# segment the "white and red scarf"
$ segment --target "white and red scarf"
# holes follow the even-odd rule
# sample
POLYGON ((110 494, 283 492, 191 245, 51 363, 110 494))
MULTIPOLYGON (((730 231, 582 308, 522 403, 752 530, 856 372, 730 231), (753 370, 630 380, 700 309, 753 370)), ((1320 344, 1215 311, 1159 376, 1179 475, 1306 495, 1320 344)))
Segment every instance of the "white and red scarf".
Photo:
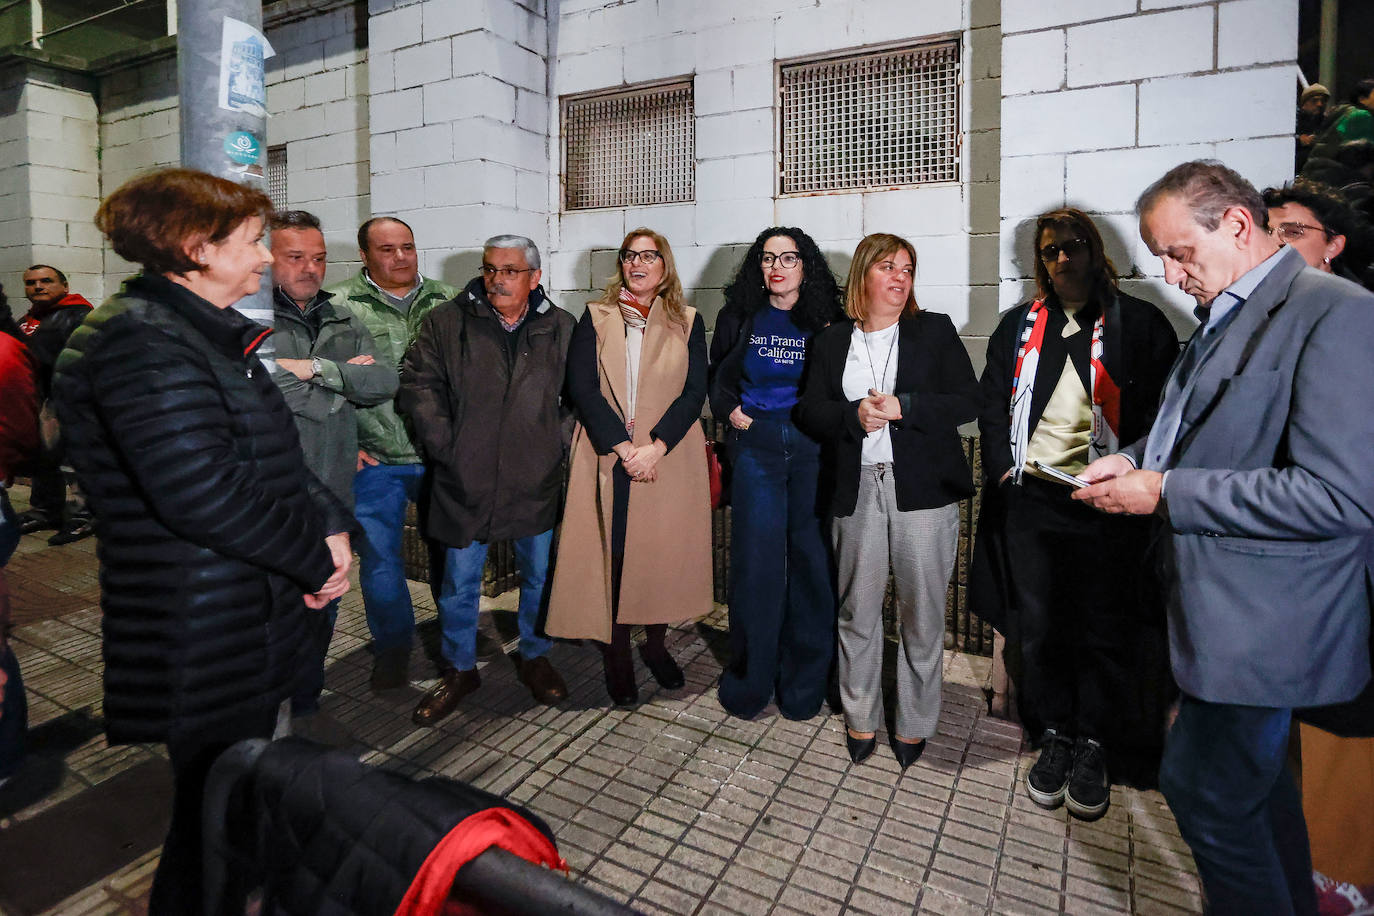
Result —
MULTIPOLYGON (((1019 484, 1025 464, 1029 433, 1031 407, 1039 360, 1050 312, 1041 298, 1032 303, 1022 324, 1013 377, 1010 409, 1011 443, 1013 456, 1012 477, 1019 484)), ((1118 435, 1120 424, 1120 390, 1103 364, 1105 308, 1094 322, 1090 346, 1090 382, 1092 423, 1089 461, 1118 451, 1118 435)))

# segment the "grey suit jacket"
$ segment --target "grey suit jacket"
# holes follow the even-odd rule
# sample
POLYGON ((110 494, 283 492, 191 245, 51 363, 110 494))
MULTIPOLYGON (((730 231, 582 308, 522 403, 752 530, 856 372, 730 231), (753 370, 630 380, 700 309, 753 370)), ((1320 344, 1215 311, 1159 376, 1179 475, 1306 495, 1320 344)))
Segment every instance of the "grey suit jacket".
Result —
MULTIPOLYGON (((1296 251, 1289 249, 1241 308, 1198 373, 1170 459, 1165 505, 1171 530, 1163 548, 1172 668, 1182 691, 1204 700, 1246 705, 1298 707, 1341 702, 1356 695, 1370 679, 1370 589, 1366 573, 1374 512, 1374 295, 1345 280, 1308 268, 1296 251)), ((1140 466, 1144 439, 1123 450, 1140 466)))

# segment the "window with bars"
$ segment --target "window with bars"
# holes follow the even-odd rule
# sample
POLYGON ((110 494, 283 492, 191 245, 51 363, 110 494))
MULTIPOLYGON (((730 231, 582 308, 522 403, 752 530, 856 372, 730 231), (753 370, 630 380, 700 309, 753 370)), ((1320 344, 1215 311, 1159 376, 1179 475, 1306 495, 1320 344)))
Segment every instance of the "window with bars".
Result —
POLYGON ((562 103, 564 206, 566 210, 684 202, 694 200, 695 130, 692 83, 686 82, 566 99, 562 103))
POLYGON ((784 194, 867 189, 958 180, 959 78, 958 42, 950 41, 891 51, 780 66, 781 132, 780 192, 784 194))
POLYGON ((284 144, 267 147, 267 166, 266 179, 268 196, 277 210, 288 209, 287 181, 287 146, 284 144))

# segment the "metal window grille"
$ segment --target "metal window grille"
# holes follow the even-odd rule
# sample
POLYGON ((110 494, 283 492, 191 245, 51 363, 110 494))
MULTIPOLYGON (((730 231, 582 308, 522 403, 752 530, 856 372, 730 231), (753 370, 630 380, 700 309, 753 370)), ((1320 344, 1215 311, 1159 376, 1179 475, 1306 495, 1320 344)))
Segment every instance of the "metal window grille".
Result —
POLYGON ((684 82, 635 90, 564 100, 562 115, 565 210, 681 202, 694 200, 695 130, 692 83, 684 82))
POLYGON ((269 147, 267 151, 267 187, 268 195, 276 209, 283 210, 288 208, 287 184, 287 146, 283 144, 269 147))
POLYGON ((958 179, 958 88, 960 78, 957 41, 887 52, 781 66, 781 194, 866 189, 958 179))

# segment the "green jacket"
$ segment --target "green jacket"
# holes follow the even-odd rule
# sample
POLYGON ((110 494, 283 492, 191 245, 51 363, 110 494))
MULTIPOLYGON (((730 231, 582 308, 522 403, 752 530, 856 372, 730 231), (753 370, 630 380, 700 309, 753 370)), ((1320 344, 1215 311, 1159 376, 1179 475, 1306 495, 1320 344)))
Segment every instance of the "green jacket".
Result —
MULTIPOLYGON (((354 278, 326 289, 335 303, 345 306, 363 322, 376 344, 377 358, 397 370, 423 319, 434 307, 455 297, 459 289, 440 281, 425 278, 408 313, 403 315, 383 298, 360 271, 354 278)), ((356 410, 359 448, 386 464, 417 464, 422 462, 406 419, 397 413, 393 399, 380 404, 356 410)))

